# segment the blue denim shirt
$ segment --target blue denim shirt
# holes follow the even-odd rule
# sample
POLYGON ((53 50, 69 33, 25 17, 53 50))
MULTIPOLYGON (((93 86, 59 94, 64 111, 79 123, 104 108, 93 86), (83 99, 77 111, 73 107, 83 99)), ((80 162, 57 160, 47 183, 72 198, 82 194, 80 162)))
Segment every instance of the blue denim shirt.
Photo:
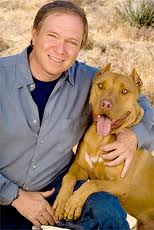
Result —
MULTIPOLYGON (((19 187, 31 191, 36 191, 41 189, 50 183, 53 179, 69 162, 72 157, 73 153, 71 149, 78 143, 86 128, 90 111, 88 102, 89 92, 93 76, 98 69, 76 61, 73 65, 59 80, 51 94, 47 103, 45 109, 41 126, 40 125, 38 109, 31 96, 31 92, 35 87, 29 67, 27 56, 27 48, 20 54, 0 59, 0 202, 5 205, 10 204, 16 195, 19 187)), ((144 97, 142 103, 148 113, 145 112, 144 120, 138 125, 134 129, 139 139, 140 146, 152 143, 153 134, 154 114, 152 109, 144 97)))

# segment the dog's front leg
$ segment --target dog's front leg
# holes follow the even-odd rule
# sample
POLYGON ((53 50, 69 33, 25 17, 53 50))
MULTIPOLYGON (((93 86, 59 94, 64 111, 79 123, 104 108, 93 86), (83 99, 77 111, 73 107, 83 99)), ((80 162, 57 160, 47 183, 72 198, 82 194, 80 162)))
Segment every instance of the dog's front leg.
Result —
POLYGON ((53 207, 55 211, 55 216, 56 216, 58 220, 60 220, 64 219, 64 215, 65 207, 66 204, 73 192, 75 184, 76 184, 77 180, 86 180, 88 179, 88 175, 86 171, 81 168, 80 167, 76 162, 74 162, 69 171, 64 177, 62 182, 62 186, 60 190, 54 203, 53 207))
POLYGON ((112 182, 114 181, 95 180, 90 180, 85 183, 76 191, 73 194, 69 199, 66 205, 65 210, 64 218, 68 220, 74 220, 80 217, 82 209, 83 206, 89 196, 94 193, 99 192, 109 192, 117 196, 119 196, 123 199, 126 195, 128 191, 128 186, 124 184, 121 180, 116 181, 112 182))
POLYGON ((69 199, 70 196, 72 195, 74 186, 76 182, 76 180, 74 176, 68 173, 63 179, 62 186, 60 190, 54 203, 53 207, 55 211, 55 216, 56 216, 58 220, 60 220, 64 219, 64 209, 66 204, 69 199))

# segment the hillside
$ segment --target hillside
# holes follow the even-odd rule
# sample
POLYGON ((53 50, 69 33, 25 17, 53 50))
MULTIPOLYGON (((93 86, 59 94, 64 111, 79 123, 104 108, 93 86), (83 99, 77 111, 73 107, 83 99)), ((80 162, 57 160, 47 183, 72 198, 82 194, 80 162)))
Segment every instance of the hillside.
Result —
MULTIPOLYGON (((112 63, 112 69, 115 71, 129 74, 134 66, 136 68, 143 82, 143 92, 148 95, 154 106, 154 79, 153 75, 154 67, 154 28, 144 28, 140 29, 136 27, 132 27, 128 22, 125 22, 119 14, 116 8, 119 3, 119 0, 86 0, 82 1, 78 0, 74 1, 82 6, 86 11, 89 23, 89 40, 86 49, 82 50, 80 56, 80 60, 87 62, 89 64, 99 66, 103 66, 110 62, 112 63)), ((49 1, 43 0, 31 0, 33 1, 25 0, 1 0, 0 7, 0 56, 4 56, 16 53, 22 51, 23 48, 28 45, 31 37, 31 29, 34 16, 40 6, 49 1)))

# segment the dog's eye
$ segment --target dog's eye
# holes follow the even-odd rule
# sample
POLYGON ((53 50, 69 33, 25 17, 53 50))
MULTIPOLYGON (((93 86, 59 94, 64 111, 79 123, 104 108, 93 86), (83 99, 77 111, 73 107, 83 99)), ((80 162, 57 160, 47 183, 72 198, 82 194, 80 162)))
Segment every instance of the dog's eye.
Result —
POLYGON ((123 94, 127 94, 128 92, 128 90, 127 89, 123 89, 122 92, 123 94))
POLYGON ((101 89, 103 89, 103 83, 98 83, 98 87, 101 89))

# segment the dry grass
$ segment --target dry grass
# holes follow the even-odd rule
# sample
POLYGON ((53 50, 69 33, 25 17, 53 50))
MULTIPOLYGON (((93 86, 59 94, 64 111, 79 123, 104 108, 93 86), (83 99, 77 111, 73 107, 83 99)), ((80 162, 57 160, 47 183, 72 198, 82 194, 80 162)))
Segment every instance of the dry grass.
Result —
MULTIPOLYGON (((154 106, 154 80, 153 76, 154 64, 154 28, 141 28, 133 27, 127 22, 123 20, 116 9, 116 8, 120 0, 95 0, 97 1, 89 0, 73 0, 84 8, 88 16, 89 26, 89 40, 86 49, 82 50, 79 59, 92 65, 103 66, 110 62, 112 63, 112 70, 128 74, 129 74, 134 66, 136 68, 143 82, 143 90, 145 94, 149 96, 154 106)), ((28 45, 31 37, 31 28, 33 19, 39 7, 50 1, 42 0, 34 0, 30 2, 29 0, 1 0, 0 9, 0 55, 3 56, 14 54, 21 51, 24 47, 28 45)))

